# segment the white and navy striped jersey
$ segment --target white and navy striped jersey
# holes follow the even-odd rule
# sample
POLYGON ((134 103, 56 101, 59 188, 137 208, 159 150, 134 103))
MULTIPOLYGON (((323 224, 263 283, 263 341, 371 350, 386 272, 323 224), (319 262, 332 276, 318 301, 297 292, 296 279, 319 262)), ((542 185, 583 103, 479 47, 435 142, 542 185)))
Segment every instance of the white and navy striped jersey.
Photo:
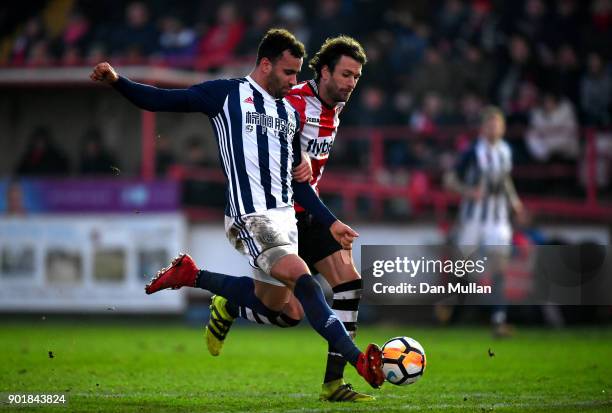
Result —
POLYGON ((505 141, 499 141, 492 145, 485 138, 480 138, 474 145, 461 156, 456 172, 464 185, 473 188, 480 187, 483 195, 479 201, 465 196, 461 203, 459 216, 462 223, 480 223, 484 225, 497 224, 509 224, 510 220, 509 212, 509 200, 505 183, 512 169, 512 160, 511 149, 505 141))
POLYGON ((225 215, 233 217, 280 207, 293 205, 292 178, 291 173, 295 152, 299 163, 300 156, 299 145, 299 116, 293 107, 284 99, 276 99, 249 77, 238 79, 208 81, 190 88, 196 95, 203 113, 209 116, 218 142, 220 158, 227 182, 225 215), (298 149, 294 151, 294 140, 298 149))
MULTIPOLYGON (((302 126, 301 137, 301 150, 307 153, 311 161, 312 177, 310 184, 318 193, 317 185, 322 175, 335 139, 340 120, 339 115, 346 103, 342 102, 331 107, 324 103, 319 96, 317 85, 313 79, 294 86, 286 98, 298 112, 302 126)), ((296 211, 303 211, 302 207, 296 203, 296 211)))

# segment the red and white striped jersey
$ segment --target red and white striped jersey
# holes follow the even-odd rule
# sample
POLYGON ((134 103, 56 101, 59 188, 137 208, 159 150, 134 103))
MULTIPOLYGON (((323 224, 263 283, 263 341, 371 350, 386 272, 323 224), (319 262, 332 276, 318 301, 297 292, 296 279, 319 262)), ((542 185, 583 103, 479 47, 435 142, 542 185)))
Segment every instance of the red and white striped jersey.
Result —
MULTIPOLYGON (((310 80, 299 84, 293 87, 286 98, 297 111, 300 117, 301 135, 301 148, 303 152, 307 152, 311 160, 312 176, 310 184, 318 194, 317 185, 321 177, 330 152, 333 145, 339 124, 339 115, 344 106, 344 102, 338 103, 334 107, 330 107, 322 101, 318 94, 318 89, 315 80, 310 80)), ((295 202, 295 210, 300 212, 305 210, 295 202)))

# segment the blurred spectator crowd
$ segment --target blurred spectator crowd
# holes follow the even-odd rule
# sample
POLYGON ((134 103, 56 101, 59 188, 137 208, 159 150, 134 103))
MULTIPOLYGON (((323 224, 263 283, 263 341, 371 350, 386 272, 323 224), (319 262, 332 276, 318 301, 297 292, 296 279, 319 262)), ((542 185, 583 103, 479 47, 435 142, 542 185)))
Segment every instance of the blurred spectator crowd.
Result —
MULTIPOLYGON (((379 0, 260 1, 156 0, 144 2, 76 0, 67 2, 32 0, 17 7, 0 4, 0 62, 7 66, 60 66, 89 65, 107 59, 119 65, 140 64, 167 66, 215 72, 228 65, 251 63, 259 41, 268 28, 277 26, 289 29, 305 43, 311 57, 327 37, 343 33, 356 37, 365 47, 369 59, 361 82, 343 116, 343 126, 406 126, 421 138, 408 145, 400 141, 386 145, 385 163, 391 169, 412 163, 419 166, 439 165, 435 144, 422 142, 451 125, 466 126, 473 132, 478 128, 478 113, 487 104, 497 104, 506 112, 517 164, 555 162, 580 164, 585 152, 580 128, 587 127, 608 130, 612 122, 612 0, 417 0, 408 2, 379 0)), ((604 132, 597 139, 606 167, 612 156, 612 137, 604 132)), ((91 137, 91 148, 102 142, 99 138, 91 137)), ((304 65, 303 79, 311 75, 304 65)), ((609 179, 609 172, 604 170, 601 179, 609 179)), ((85 169, 95 167, 95 163, 87 162, 85 169)))
MULTIPOLYGON (((48 127, 37 126, 29 136, 25 150, 16 164, 15 174, 19 176, 62 176, 69 175, 75 172, 79 175, 99 176, 108 175, 119 175, 122 171, 121 164, 113 150, 105 142, 99 128, 91 127, 80 137, 79 142, 80 147, 76 164, 70 158, 59 144, 48 127)), ((205 138, 199 135, 189 136, 185 141, 181 152, 183 156, 179 159, 175 155, 170 138, 165 135, 159 135, 156 140, 156 151, 155 162, 157 175, 162 176, 168 173, 170 167, 176 164, 180 164, 187 167, 200 168, 216 166, 216 152, 205 146, 205 138)))

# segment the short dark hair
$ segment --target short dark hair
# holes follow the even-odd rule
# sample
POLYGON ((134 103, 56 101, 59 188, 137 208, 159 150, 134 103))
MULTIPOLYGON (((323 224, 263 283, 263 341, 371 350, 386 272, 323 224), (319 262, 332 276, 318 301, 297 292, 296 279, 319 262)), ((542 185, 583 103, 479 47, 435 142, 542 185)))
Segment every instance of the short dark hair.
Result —
POLYGON ((266 33, 259 44, 256 63, 259 64, 262 58, 267 58, 271 61, 274 62, 280 58, 285 50, 289 51, 291 55, 297 58, 304 58, 306 55, 305 48, 302 42, 296 39, 294 35, 285 29, 269 29, 266 33))
POLYGON ((329 70, 333 72, 336 65, 343 55, 351 58, 363 65, 367 62, 366 54, 361 44, 353 38, 345 35, 341 35, 334 38, 328 38, 309 62, 309 67, 315 72, 315 80, 319 80, 321 75, 321 71, 324 66, 328 66, 329 70))

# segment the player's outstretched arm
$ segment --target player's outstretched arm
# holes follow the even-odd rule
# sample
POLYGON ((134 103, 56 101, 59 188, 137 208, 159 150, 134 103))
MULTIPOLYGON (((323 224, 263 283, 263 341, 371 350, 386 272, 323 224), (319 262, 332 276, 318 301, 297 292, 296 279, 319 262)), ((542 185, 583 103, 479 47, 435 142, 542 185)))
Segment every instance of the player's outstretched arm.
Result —
POLYGON ((292 183, 294 193, 294 197, 297 202, 313 215, 315 219, 330 229, 331 234, 344 249, 351 249, 353 240, 359 235, 348 226, 337 219, 331 211, 324 205, 311 186, 306 182, 296 182, 295 179, 292 183))
POLYGON ((160 111, 167 112, 205 112, 201 106, 199 96, 191 89, 164 89, 134 82, 124 77, 119 75, 109 63, 105 62, 96 65, 93 70, 90 76, 91 80, 105 83, 110 85, 118 91, 131 102, 138 107, 145 110, 156 112, 160 111))

